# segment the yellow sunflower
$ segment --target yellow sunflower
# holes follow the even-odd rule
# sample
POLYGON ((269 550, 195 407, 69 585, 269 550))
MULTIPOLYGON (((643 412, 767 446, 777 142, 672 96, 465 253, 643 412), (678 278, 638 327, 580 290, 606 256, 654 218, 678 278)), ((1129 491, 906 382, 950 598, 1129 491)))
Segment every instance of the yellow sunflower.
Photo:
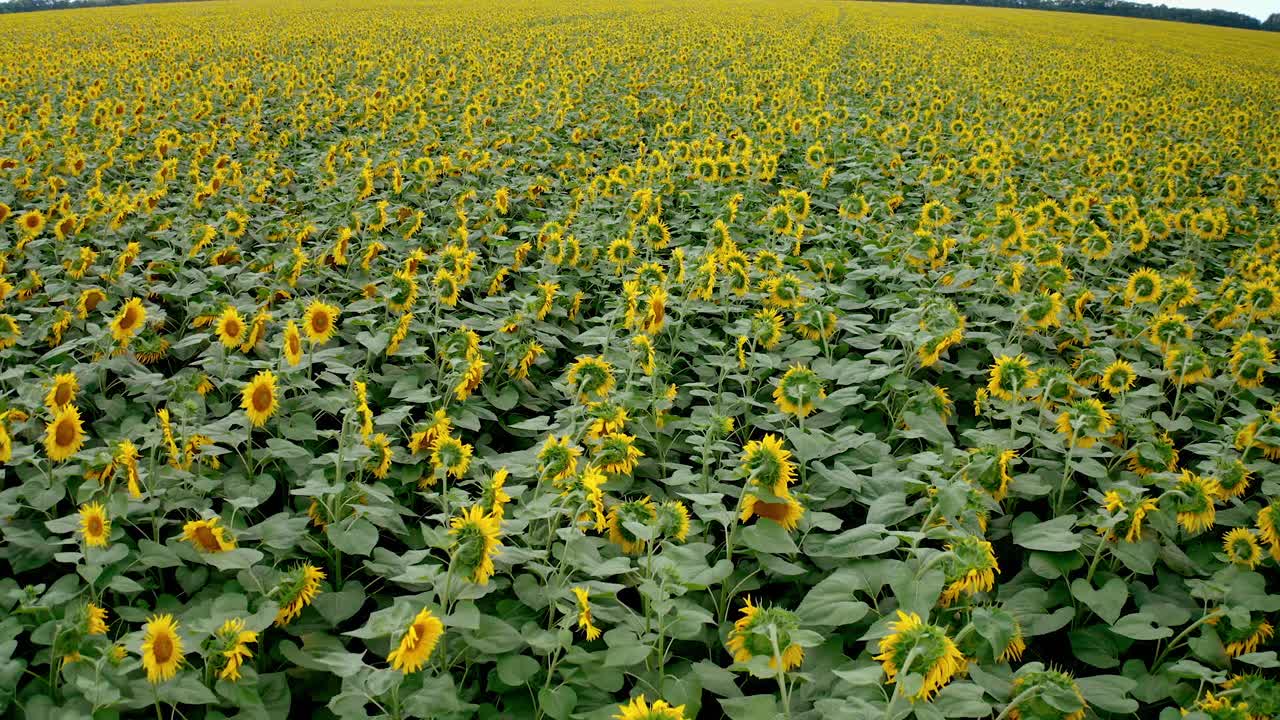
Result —
POLYGON ((183 662, 184 652, 182 639, 178 633, 179 625, 170 614, 149 617, 145 630, 144 637, 141 647, 142 663, 147 673, 148 680, 152 683, 167 681, 173 677, 183 662))
POLYGON ((792 641, 792 634, 800 629, 799 618, 793 613, 782 608, 755 606, 749 596, 742 610, 742 617, 736 621, 733 630, 729 633, 727 647, 735 662, 745 663, 756 657, 768 658, 768 666, 777 670, 779 658, 782 664, 782 670, 789 671, 799 666, 804 660, 804 649, 792 641))
POLYGON ((585 637, 589 641, 597 639, 601 636, 601 630, 594 624, 588 589, 584 587, 573 587, 572 591, 575 597, 578 612, 577 627, 584 632, 585 637))
POLYGON ((451 519, 449 534, 454 537, 451 554, 455 568, 475 583, 481 585, 487 585, 495 570, 492 558, 502 546, 499 540, 501 533, 501 518, 492 514, 486 514, 478 503, 472 506, 460 515, 451 519))
POLYGON ((237 309, 232 306, 227 306, 219 316, 216 323, 216 332, 222 344, 228 349, 233 349, 240 343, 245 333, 246 326, 243 319, 237 309))
POLYGON ((889 684, 896 682, 897 675, 904 670, 923 677, 923 683, 911 699, 927 701, 957 675, 963 673, 967 666, 967 660, 943 627, 926 623, 915 613, 905 613, 899 610, 897 614, 898 619, 889 625, 891 634, 881 640, 879 646, 880 654, 874 658, 882 664, 889 684), (904 667, 909 655, 911 659, 910 667, 904 667))
POLYGON ((302 356, 302 346, 301 335, 295 322, 291 320, 286 325, 283 336, 283 349, 286 360, 290 366, 296 366, 301 362, 302 356))
POLYGON ((309 605, 320 592, 320 582, 326 578, 325 573, 309 563, 302 563, 284 574, 277 588, 276 596, 280 599, 280 608, 275 619, 275 625, 284 626, 300 615, 303 609, 309 605))
POLYGON ((81 531, 86 545, 94 547, 107 547, 111 528, 111 524, 103 505, 99 503, 89 503, 81 506, 79 511, 81 531))
POLYGON ((276 390, 275 377, 271 371, 260 371, 250 382, 246 384, 242 392, 242 401, 241 406, 246 412, 250 421, 254 427, 261 427, 276 411, 279 405, 276 390))
POLYGON ((232 618, 225 621, 215 634, 216 653, 221 655, 225 663, 218 673, 218 679, 234 682, 240 679, 240 667, 254 656, 247 645, 258 642, 258 632, 246 630, 244 621, 239 618, 232 618))
POLYGON ((59 374, 54 377, 53 382, 45 398, 45 403, 49 410, 55 412, 65 406, 74 402, 79 388, 77 375, 73 372, 59 374))
POLYGON ((74 404, 69 404, 62 407, 56 412, 52 421, 46 426, 45 448, 49 459, 54 462, 63 462, 79 451, 84 442, 84 434, 79 412, 74 404))
POLYGON ((220 526, 221 518, 215 516, 211 518, 189 521, 184 525, 182 538, 200 550, 207 553, 219 553, 234 549, 235 545, 234 539, 229 537, 226 528, 220 526))
POLYGON ((619 706, 619 713, 612 716, 612 720, 685 720, 684 713, 685 705, 673 706, 662 700, 655 700, 651 706, 645 701, 645 697, 642 693, 628 703, 619 706))
POLYGON ((303 328, 309 341, 317 345, 323 344, 332 338, 336 331, 337 321, 340 311, 338 307, 318 301, 312 301, 304 313, 303 328))
POLYGON ((117 342, 123 345, 128 343, 133 336, 137 334, 145 322, 148 313, 139 298, 132 298, 123 305, 110 325, 112 336, 117 342))
POLYGON ((402 636, 398 646, 390 652, 387 658, 393 669, 406 674, 416 672, 424 666, 444 633, 444 624, 427 609, 423 608, 418 614, 402 636))

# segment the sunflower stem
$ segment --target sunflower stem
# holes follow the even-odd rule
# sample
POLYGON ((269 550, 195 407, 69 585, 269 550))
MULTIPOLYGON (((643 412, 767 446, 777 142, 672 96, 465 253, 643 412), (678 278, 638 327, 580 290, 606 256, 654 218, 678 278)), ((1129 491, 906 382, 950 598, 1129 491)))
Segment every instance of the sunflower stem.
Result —
POLYGON ((1065 494, 1067 484, 1070 477, 1072 468, 1073 452, 1076 443, 1077 433, 1074 424, 1067 444, 1063 475, 1061 479, 1057 496, 1054 505, 1055 514, 1061 514, 1061 507, 1065 494))
POLYGON ((778 682, 784 717, 789 719, 791 715, 790 708, 790 700, 784 663, 777 639, 776 627, 772 623, 769 627, 769 635, 773 653, 773 661, 776 667, 776 677, 778 682))
POLYGON ((996 720, 1006 720, 1010 715, 1018 706, 1020 702, 1036 692, 1039 688, 1032 686, 1023 691, 1012 699, 1009 703, 996 718, 996 720))
POLYGON ((1150 668, 1157 669, 1161 666, 1162 662, 1173 649, 1192 632, 1201 625, 1224 614, 1226 611, 1220 608, 1203 616, 1198 620, 1190 625, 1175 637, 1170 642, 1157 656, 1150 668))

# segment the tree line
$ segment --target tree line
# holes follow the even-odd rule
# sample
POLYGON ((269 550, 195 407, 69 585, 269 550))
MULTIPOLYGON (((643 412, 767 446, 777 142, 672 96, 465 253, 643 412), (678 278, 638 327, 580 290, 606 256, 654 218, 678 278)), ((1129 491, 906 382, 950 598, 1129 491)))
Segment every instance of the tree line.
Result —
POLYGON ((163 2, 193 2, 201 0, 10 0, 6 2, 0 2, 0 14, 89 7, 98 7, 122 5, 147 4, 163 2))
POLYGON ((1272 13, 1265 22, 1248 15, 1219 9, 1209 10, 1152 5, 1124 0, 891 0, 899 2, 1019 8, 1131 17, 1193 23, 1258 30, 1280 31, 1280 13, 1272 13))

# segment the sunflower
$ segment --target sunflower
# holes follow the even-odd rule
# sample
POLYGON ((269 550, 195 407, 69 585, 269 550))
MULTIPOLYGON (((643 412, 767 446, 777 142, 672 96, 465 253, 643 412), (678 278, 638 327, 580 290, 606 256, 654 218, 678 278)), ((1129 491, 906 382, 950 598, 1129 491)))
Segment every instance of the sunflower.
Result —
POLYGON ((574 595, 578 611, 577 627, 584 632, 585 638, 590 641, 600 638, 601 630, 594 624, 588 589, 584 587, 573 587, 572 591, 574 595))
POLYGON ((1104 369, 1099 382, 1100 387, 1114 396, 1128 391, 1135 383, 1137 376, 1131 364, 1122 360, 1116 360, 1104 369))
POLYGON ((1247 528, 1236 528, 1225 534, 1223 541, 1223 550, 1229 561, 1235 564, 1245 566, 1252 570, 1262 559, 1262 550, 1253 531, 1247 528))
POLYGON ((1143 440, 1131 449, 1128 456, 1129 468, 1138 475, 1143 477, 1155 472, 1166 472, 1175 470, 1179 459, 1179 452, 1168 433, 1163 433, 1143 440))
POLYGON ((1257 651, 1258 647, 1274 636, 1274 628, 1264 617, 1253 621, 1251 617, 1249 624, 1242 628, 1238 628, 1233 625, 1223 633, 1224 647, 1227 657, 1234 658, 1257 651))
MULTIPOLYGON (((1211 692, 1207 692, 1204 697, 1196 702, 1193 709, 1199 715, 1205 716, 1211 720, 1260 720, 1271 717, 1269 713, 1264 715, 1252 712, 1250 703, 1245 701, 1234 702, 1240 698, 1221 696, 1216 696, 1211 692)), ((1183 715, 1189 714, 1187 709, 1180 710, 1183 715)))
POLYGON ((1193 333, 1184 314, 1173 312, 1166 312, 1153 318, 1149 328, 1149 336, 1153 343, 1164 352, 1171 347, 1178 343, 1190 340, 1193 333))
POLYGON ((460 297, 460 285, 457 277, 445 268, 440 268, 432 280, 437 292, 437 296, 441 303, 449 307, 455 307, 460 297))
POLYGON ((460 438, 448 434, 437 438, 432 447, 430 458, 434 477, 444 475, 459 478, 466 474, 472 457, 473 447, 469 444, 463 443, 460 438))
POLYGON ((183 640, 178 633, 179 625, 170 614, 151 616, 147 622, 141 647, 142 663, 146 671, 149 682, 154 683, 164 682, 174 677, 184 660, 183 640))
POLYGON ((84 627, 86 634, 93 635, 105 635, 108 631, 108 627, 106 621, 108 613, 105 609, 98 606, 92 602, 85 604, 84 613, 84 617, 85 623, 84 627))
POLYGON ((537 456, 539 475, 543 481, 558 483, 573 475, 577 469, 577 460, 581 453, 581 449, 571 445, 569 436, 557 437, 549 434, 537 456))
POLYGON ((756 657, 768 657, 768 667, 777 669, 780 658, 783 671, 789 671, 799 666, 804 660, 804 649, 793 641, 792 637, 800 628, 799 618, 792 612, 781 608, 756 606, 748 596, 742 611, 742 617, 737 620, 726 644, 736 663, 745 663, 756 657))
POLYGON ((756 346, 768 350, 773 350, 782 339, 784 330, 784 320, 777 310, 767 308, 756 312, 751 321, 749 338, 754 342, 756 346))
POLYGON ((1272 558, 1280 562, 1280 503, 1273 501, 1258 512, 1255 523, 1261 538, 1267 545, 1272 558))
POLYGON ((644 457, 644 453, 635 447, 635 436, 618 433, 611 433, 599 439, 593 450, 593 463, 606 473, 626 475, 630 475, 636 466, 640 458, 644 457))
POLYGON ((789 494, 778 498, 782 502, 773 502, 764 500, 751 493, 744 493, 742 500, 742 508, 739 515, 739 521, 744 523, 752 517, 767 518, 777 523, 788 531, 793 531, 797 528, 799 520, 803 517, 805 510, 802 504, 789 494))
POLYGON ((1000 502, 1007 496, 1009 485, 1012 480, 1010 469, 1018 456, 1014 450, 1002 449, 991 446, 971 450, 969 460, 964 472, 965 479, 971 484, 980 488, 992 497, 993 501, 1000 502))
POLYGON ((80 319, 86 319, 89 313, 96 309, 101 302, 106 299, 105 293, 101 290, 97 288, 88 288, 81 292, 76 303, 77 314, 80 319))
POLYGON ((783 447, 781 439, 775 434, 766 434, 761 440, 748 442, 744 447, 739 469, 751 483, 763 488, 767 488, 772 494, 780 498, 789 496, 789 486, 795 479, 795 466, 790 462, 791 453, 783 447))
POLYGON ((102 504, 98 503, 89 503, 81 506, 79 511, 81 531, 86 545, 93 547, 107 547, 111 528, 111 523, 102 504))
POLYGON ((243 387, 241 406, 245 411, 253 427, 262 427, 277 410, 279 406, 274 375, 271 371, 261 371, 248 383, 243 387))
POLYGON ((393 455, 389 437, 384 433, 378 433, 371 436, 366 442, 366 446, 374 455, 369 464, 369 472, 378 479, 385 479, 390 471, 393 455))
POLYGON ((625 501, 613 506, 609 511, 607 521, 610 541, 620 546, 623 552, 630 555, 636 555, 643 551, 648 542, 637 537, 625 524, 630 523, 651 526, 657 519, 656 510, 649 496, 647 496, 639 500, 625 501))
POLYGON ((684 542, 687 538, 690 526, 690 517, 687 509, 682 501, 676 500, 669 500, 659 505, 656 510, 657 520, 657 530, 663 536, 677 542, 684 542))
POLYGON ((220 526, 220 517, 215 516, 211 518, 189 521, 184 525, 182 539, 189 542, 198 549, 206 553, 219 553, 234 549, 235 545, 234 538, 228 537, 226 528, 220 526))
POLYGON ((814 371, 804 366, 797 364, 790 366, 781 379, 773 394, 775 402, 781 412, 794 415, 802 419, 806 417, 814 411, 816 403, 824 399, 826 395, 823 382, 814 371))
POLYGON ((216 324, 216 332, 223 346, 228 349, 235 348, 241 341, 245 333, 246 327, 243 319, 238 310, 233 306, 227 306, 218 317, 216 324))
POLYGON ((487 514, 491 514, 500 520, 504 517, 504 506, 511 501, 511 496, 505 492, 504 486, 509 473, 505 467, 496 471, 485 485, 481 495, 480 504, 487 514))
POLYGON ((424 608, 415 617, 402 636, 397 647, 388 654, 387 659, 393 669, 406 674, 416 672, 425 665, 444 633, 444 624, 428 609, 424 608))
POLYGON ((1036 387, 1039 382, 1038 373, 1031 369, 1031 362, 1023 355, 1012 356, 1000 355, 995 361, 989 372, 988 392, 993 396, 1009 401, 1015 400, 1015 396, 1020 398, 1023 391, 1036 387))
POLYGON ((480 505, 472 505, 460 515, 450 520, 450 533, 455 539, 451 549, 452 561, 456 568, 478 585, 487 585, 495 570, 492 558, 502 546, 499 540, 501 532, 501 518, 491 514, 485 514, 480 505))
POLYGON ((645 696, 641 694, 627 703, 619 706, 619 713, 612 716, 612 720, 684 720, 684 705, 673 706, 662 700, 655 700, 651 706, 645 701, 645 696))
POLYGON ((77 375, 73 372, 56 374, 45 398, 45 403, 50 411, 56 412, 63 407, 74 402, 79 388, 77 375))
POLYGON ((1129 276, 1124 294, 1125 305, 1153 303, 1158 300, 1162 291, 1162 280, 1159 274, 1148 268, 1141 268, 1129 276))
POLYGON ((325 573, 309 563, 304 563, 285 573, 277 587, 276 597, 280 600, 280 608, 275 619, 275 625, 284 626, 300 615, 303 609, 311 603, 320 591, 320 583, 326 577, 325 573))
POLYGON ((79 412, 75 404, 67 404, 56 411, 52 420, 46 427, 45 448, 49 459, 54 462, 63 462, 80 450, 84 442, 84 432, 79 412))
POLYGON ((290 366, 295 366, 299 364, 302 358, 301 335, 295 322, 291 320, 286 324, 283 336, 283 347, 286 360, 290 366))
POLYGON ((110 327, 113 338, 122 345, 127 344, 135 334, 137 334, 145 322, 147 315, 147 311, 143 305, 141 299, 131 298, 123 305, 111 323, 110 327))
POLYGON ((408 448, 415 453, 431 452, 439 438, 449 435, 452 430, 452 422, 445 409, 441 408, 434 412, 426 427, 412 434, 408 448))
POLYGON ((1212 374, 1212 368, 1209 359, 1200 347, 1193 345, 1182 345, 1168 348, 1165 354, 1165 368, 1173 382, 1178 385, 1189 385, 1198 383, 1209 378, 1212 374))
POLYGON ((1010 692, 1012 697, 1022 697, 1021 701, 1009 711, 1010 720, 1083 720, 1087 706, 1079 688, 1071 676, 1063 672, 1041 669, 1037 662, 1020 669, 1013 681, 1010 692))
POLYGON ((220 654, 225 663, 218 673, 218 679, 234 682, 241 678, 240 667, 248 660, 252 659, 253 654, 247 645, 258 642, 258 632, 246 630, 244 621, 239 618, 232 618, 225 621, 214 635, 215 657, 220 654))
POLYGON ((303 329, 309 341, 314 345, 321 345, 329 341, 335 334, 340 311, 338 307, 318 301, 312 301, 308 306, 304 314, 303 323, 303 329))
POLYGON ((880 654, 873 658, 881 663, 889 683, 895 683, 899 673, 905 671, 920 675, 924 679, 920 689, 910 698, 914 700, 928 700, 958 674, 964 673, 968 662, 943 627, 924 623, 918 615, 898 610, 897 615, 898 619, 889 625, 891 634, 881 640, 879 646, 880 654), (903 667, 907 657, 911 655, 911 666, 903 667))
POLYGON ((1039 330, 1047 330, 1061 325, 1061 317, 1064 307, 1063 299, 1060 293, 1044 291, 1038 294, 1024 310, 1022 318, 1031 328, 1039 330))
POLYGON ((1087 398, 1073 403, 1060 413, 1057 420, 1057 430, 1065 437, 1067 448, 1076 447, 1087 448, 1093 446, 1099 437, 1106 437, 1113 427, 1113 419, 1101 402, 1095 398, 1087 398))
POLYGON ((566 376, 567 383, 581 401, 604 400, 614 387, 615 383, 611 364, 601 357, 580 356, 570 368, 566 376))
POLYGON ((1221 496, 1225 499, 1240 497, 1248 490, 1251 478, 1251 473, 1245 464, 1237 458, 1225 457, 1220 455, 1213 458, 1214 476, 1218 479, 1221 496))
POLYGON ((1262 384, 1265 374, 1275 362, 1275 353, 1270 347, 1269 341, 1266 337, 1247 332, 1234 342, 1229 360, 1230 370, 1238 385, 1243 388, 1255 388, 1262 384))
POLYGON ((980 592, 990 592, 994 586, 995 574, 1000 572, 991 544, 973 535, 964 535, 958 540, 947 545, 947 550, 952 554, 946 563, 945 581, 947 585, 940 599, 940 604, 945 608, 963 596, 971 596, 980 592))
POLYGON ((520 356, 516 363, 508 367, 508 371, 511 377, 517 380, 523 380, 528 378, 529 371, 538 359, 546 353, 543 345, 536 341, 529 341, 523 345, 520 356))
POLYGON ((1180 479, 1174 490, 1165 496, 1170 499, 1173 507, 1177 514, 1177 522, 1190 533, 1197 534, 1213 526, 1216 515, 1215 502, 1220 498, 1220 488, 1216 479, 1202 477, 1184 469, 1180 479))

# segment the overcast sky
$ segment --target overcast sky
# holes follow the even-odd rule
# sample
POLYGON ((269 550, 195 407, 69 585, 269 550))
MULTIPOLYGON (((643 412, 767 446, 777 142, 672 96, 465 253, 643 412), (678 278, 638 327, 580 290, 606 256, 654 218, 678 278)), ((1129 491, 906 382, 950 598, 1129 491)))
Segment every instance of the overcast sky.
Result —
POLYGON ((1154 5, 1162 4, 1173 7, 1228 10, 1253 16, 1264 21, 1271 13, 1280 12, 1280 0, 1157 0, 1153 2, 1149 0, 1139 0, 1154 5))

